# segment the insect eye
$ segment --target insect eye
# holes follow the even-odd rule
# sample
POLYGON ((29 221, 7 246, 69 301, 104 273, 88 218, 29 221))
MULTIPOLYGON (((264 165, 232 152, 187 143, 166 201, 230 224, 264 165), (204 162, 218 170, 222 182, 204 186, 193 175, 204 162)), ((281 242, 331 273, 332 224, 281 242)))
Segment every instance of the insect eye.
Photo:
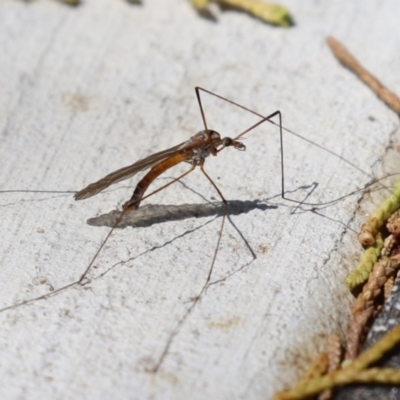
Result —
POLYGON ((232 139, 228 137, 227 137, 223 139, 223 144, 226 148, 227 147, 232 145, 232 139))

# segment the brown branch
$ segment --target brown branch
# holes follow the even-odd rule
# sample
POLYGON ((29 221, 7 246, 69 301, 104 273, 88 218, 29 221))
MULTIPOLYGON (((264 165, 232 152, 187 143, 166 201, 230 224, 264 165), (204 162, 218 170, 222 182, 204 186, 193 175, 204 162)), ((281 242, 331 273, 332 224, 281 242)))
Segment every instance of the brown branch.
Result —
MULTIPOLYGON (((332 332, 328 339, 328 374, 338 370, 340 368, 340 364, 342 360, 342 348, 340 339, 338 335, 332 332)), ((320 393, 317 400, 327 400, 331 399, 332 395, 332 389, 326 389, 320 393)))
POLYGON ((365 327, 368 321, 372 315, 374 311, 374 307, 371 306, 363 311, 359 312, 353 316, 349 329, 347 341, 346 346, 346 351, 345 360, 352 360, 357 357, 362 336, 365 331, 365 327))
POLYGON ((398 114, 400 114, 400 99, 396 94, 392 92, 358 62, 341 43, 329 35, 326 40, 333 53, 342 64, 353 72, 367 85, 371 88, 374 93, 389 107, 398 114))

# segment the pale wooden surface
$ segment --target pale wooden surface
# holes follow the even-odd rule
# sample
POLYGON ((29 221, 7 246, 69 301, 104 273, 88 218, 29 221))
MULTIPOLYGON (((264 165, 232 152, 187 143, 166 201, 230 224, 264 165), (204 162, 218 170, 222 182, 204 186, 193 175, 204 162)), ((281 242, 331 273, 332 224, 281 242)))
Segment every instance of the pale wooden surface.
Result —
MULTIPOLYGON (((399 118, 335 61, 323 40, 330 33, 346 44, 362 62, 394 90, 400 94, 400 28, 398 22, 400 6, 397 1, 284 2, 292 11, 298 26, 288 30, 270 27, 241 13, 225 12, 216 24, 199 18, 185 1, 145 1, 143 6, 131 6, 119 0, 88 0, 76 10, 45 0, 29 4, 4 0, 0 5, 0 103, 0 189, 77 190, 106 174, 151 153, 182 142, 202 128, 193 88, 198 84, 265 114, 281 109, 286 126, 341 154, 375 177, 396 171, 399 118), (388 149, 391 140, 396 149, 388 149)), ((361 194, 319 211, 328 217, 293 209, 292 204, 280 199, 277 129, 268 125, 247 136, 245 154, 229 148, 205 165, 228 200, 254 202, 231 218, 256 255, 255 261, 233 225, 227 223, 211 281, 229 277, 211 287, 178 333, 157 375, 146 371, 157 362, 169 336, 206 279, 221 220, 214 215, 160 223, 148 227, 120 229, 113 235, 90 273, 91 282, 45 300, 0 313, 1 398, 126 399, 162 398, 181 399, 268 399, 276 390, 290 386, 325 343, 326 335, 333 330, 344 334, 351 300, 344 284, 345 275, 354 267, 361 250, 354 233, 363 217, 357 206, 361 194)), ((85 221, 115 209, 130 197, 135 179, 84 202, 75 202, 70 194, 1 193, 0 298, 2 308, 78 280, 110 228, 89 225, 85 221)), ((287 135, 287 190, 295 190, 316 180, 320 186, 308 201, 330 200, 365 184, 370 179, 344 163, 287 135)), ((148 201, 153 204, 197 204, 218 197, 199 171, 148 201)), ((231 137, 254 119, 219 102, 208 102, 209 126, 231 137)), ((160 183, 165 183, 179 172, 167 172, 160 183)), ((305 190, 293 194, 304 198, 305 190)))

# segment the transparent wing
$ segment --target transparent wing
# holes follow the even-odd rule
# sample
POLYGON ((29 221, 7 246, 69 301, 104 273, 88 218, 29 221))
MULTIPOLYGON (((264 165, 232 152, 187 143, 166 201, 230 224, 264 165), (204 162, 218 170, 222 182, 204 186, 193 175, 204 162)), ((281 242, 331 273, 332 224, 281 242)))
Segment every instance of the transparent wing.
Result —
POLYGON ((191 144, 191 140, 189 140, 178 145, 163 151, 151 155, 138 161, 131 165, 120 169, 111 173, 98 181, 88 185, 87 187, 78 192, 74 196, 75 200, 80 200, 89 198, 97 194, 109 186, 113 184, 130 178, 139 172, 149 168, 169 157, 178 151, 189 148, 191 144))

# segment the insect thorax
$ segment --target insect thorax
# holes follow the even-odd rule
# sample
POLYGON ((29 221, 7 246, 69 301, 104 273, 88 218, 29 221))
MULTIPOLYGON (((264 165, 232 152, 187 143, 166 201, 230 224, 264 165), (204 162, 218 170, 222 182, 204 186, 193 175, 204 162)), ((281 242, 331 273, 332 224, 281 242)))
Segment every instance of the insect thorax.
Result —
MULTIPOLYGON (((189 162, 194 164, 198 164, 202 162, 211 154, 211 150, 209 141, 209 137, 206 130, 204 130, 199 132, 190 139, 196 145, 193 149, 193 154, 189 162)), ((214 148, 216 149, 222 144, 220 135, 217 131, 209 130, 214 148)))

